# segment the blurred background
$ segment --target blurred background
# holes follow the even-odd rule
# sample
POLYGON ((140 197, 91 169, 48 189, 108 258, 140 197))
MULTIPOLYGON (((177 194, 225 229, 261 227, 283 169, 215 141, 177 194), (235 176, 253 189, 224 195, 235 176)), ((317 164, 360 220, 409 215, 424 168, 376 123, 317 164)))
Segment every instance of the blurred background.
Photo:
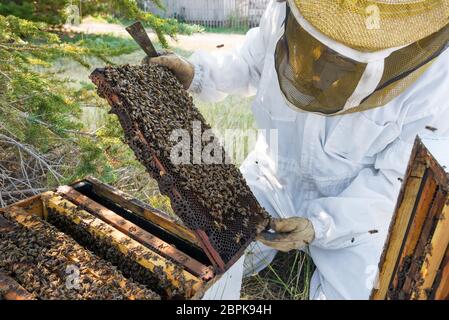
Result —
POLYGON ((229 28, 235 30, 243 30, 258 26, 260 19, 264 12, 269 0, 214 0, 210 1, 206 0, 162 0, 165 9, 161 9, 151 1, 141 1, 142 10, 153 12, 165 18, 175 18, 182 22, 197 24, 201 25, 207 28, 229 28))

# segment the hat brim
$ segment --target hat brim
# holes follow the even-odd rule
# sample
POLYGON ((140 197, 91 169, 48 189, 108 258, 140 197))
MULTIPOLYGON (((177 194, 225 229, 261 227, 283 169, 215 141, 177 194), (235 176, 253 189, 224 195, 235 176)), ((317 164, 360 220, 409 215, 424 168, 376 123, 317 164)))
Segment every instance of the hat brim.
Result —
POLYGON ((406 45, 420 40, 440 30, 449 23, 449 0, 413 0, 409 1, 389 0, 388 2, 368 0, 347 1, 333 0, 288 0, 291 7, 295 6, 306 20, 321 32, 334 40, 361 51, 376 51, 406 45))

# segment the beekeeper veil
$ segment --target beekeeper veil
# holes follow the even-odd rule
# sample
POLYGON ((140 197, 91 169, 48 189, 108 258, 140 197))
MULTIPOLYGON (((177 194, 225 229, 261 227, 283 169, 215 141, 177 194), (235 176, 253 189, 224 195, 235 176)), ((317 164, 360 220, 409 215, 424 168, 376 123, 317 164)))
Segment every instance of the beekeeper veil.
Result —
POLYGON ((403 92, 418 79, 441 53, 448 48, 449 34, 449 0, 379 0, 375 1, 361 0, 288 0, 284 34, 277 43, 275 59, 277 73, 281 90, 288 104, 294 109, 326 115, 337 115, 366 110, 384 105, 403 92))

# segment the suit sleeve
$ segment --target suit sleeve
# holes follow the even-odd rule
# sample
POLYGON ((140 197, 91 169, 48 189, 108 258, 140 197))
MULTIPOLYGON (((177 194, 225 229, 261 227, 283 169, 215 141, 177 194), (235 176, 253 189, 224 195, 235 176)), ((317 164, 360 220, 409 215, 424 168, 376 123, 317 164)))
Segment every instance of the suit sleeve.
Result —
POLYGON ((272 27, 271 24, 272 7, 276 1, 271 2, 261 20, 260 27, 251 29, 246 35, 243 45, 238 49, 231 51, 224 51, 218 50, 214 53, 210 53, 202 51, 195 52, 189 59, 195 66, 195 76, 191 86, 190 91, 206 102, 214 102, 222 100, 229 94, 234 95, 249 96, 254 95, 258 86, 264 64, 264 60, 266 52, 266 39, 272 27))

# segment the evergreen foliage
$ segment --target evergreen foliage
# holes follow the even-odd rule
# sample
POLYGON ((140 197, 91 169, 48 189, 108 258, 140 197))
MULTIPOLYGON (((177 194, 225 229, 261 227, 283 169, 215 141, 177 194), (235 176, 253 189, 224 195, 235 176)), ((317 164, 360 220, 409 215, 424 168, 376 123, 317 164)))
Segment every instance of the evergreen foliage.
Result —
MULTIPOLYGON (((140 20, 154 30, 163 46, 168 46, 164 35, 174 36, 185 28, 174 19, 163 19, 151 13, 144 12, 140 9, 136 0, 41 0, 37 1, 27 0, 8 0, 0 2, 0 15, 6 16, 10 15, 36 22, 44 22, 50 25, 63 25, 74 11, 69 10, 72 5, 76 7, 80 15, 84 16, 108 13, 112 13, 116 16, 131 20, 140 20)), ((152 0, 158 7, 163 8, 159 0, 152 0)))
MULTIPOLYGON (((55 61, 63 57, 72 59, 79 62, 79 68, 90 67, 86 58, 94 56, 103 60, 107 64, 112 63, 109 58, 138 50, 138 46, 130 39, 115 38, 107 35, 69 37, 63 29, 54 27, 64 22, 66 17, 64 9, 70 1, 58 1, 54 0, 30 1, 15 0, 0 2, 0 207, 45 189, 93 174, 106 182, 114 182, 117 178, 117 168, 134 165, 131 153, 121 140, 122 134, 120 127, 112 116, 108 118, 105 126, 96 132, 88 132, 81 120, 82 104, 92 104, 101 107, 105 103, 99 101, 92 85, 85 85, 78 89, 52 72, 50 68, 55 61)), ((148 13, 141 12, 134 0, 104 1, 91 0, 82 4, 88 13, 110 12, 111 6, 126 17, 143 20, 154 27, 161 39, 166 35, 174 35, 177 31, 176 22, 163 20, 148 13)))

